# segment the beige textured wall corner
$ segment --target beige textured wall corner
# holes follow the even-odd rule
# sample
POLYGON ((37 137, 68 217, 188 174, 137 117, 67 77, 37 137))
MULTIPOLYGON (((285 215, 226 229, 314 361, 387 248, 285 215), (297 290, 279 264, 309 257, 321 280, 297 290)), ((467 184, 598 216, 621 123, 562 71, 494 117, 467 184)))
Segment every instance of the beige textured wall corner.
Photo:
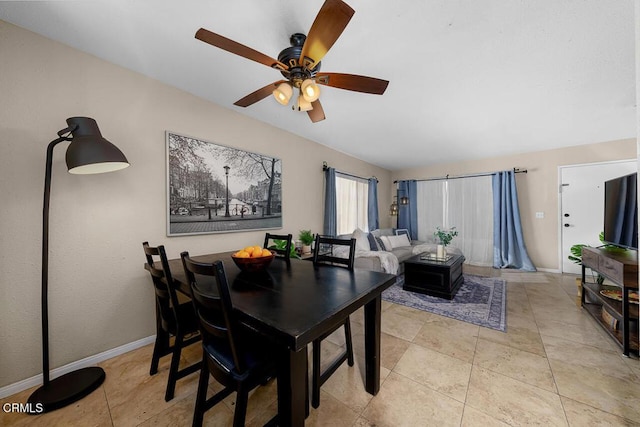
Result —
POLYGON ((558 166, 628 159, 636 158, 636 140, 628 139, 529 153, 464 162, 409 169, 392 173, 392 180, 409 179, 420 179, 450 175, 459 175, 506 170, 516 167, 527 169, 528 174, 517 174, 516 178, 523 231, 528 252, 536 268, 560 271, 558 249, 559 241, 558 166), (535 212, 544 212, 544 219, 535 219, 535 212))
MULTIPOLYGON (((166 238, 165 129, 214 142, 280 157, 283 162, 283 231, 296 235, 301 228, 322 231, 322 160, 339 169, 363 176, 378 176, 381 188, 390 188, 390 172, 234 112, 7 23, 0 20, 0 91, 3 107, 0 111, 0 191, 2 195, 0 253, 3 295, 0 299, 0 335, 4 344, 0 355, 0 388, 41 373, 40 302, 40 260, 42 196, 46 146, 65 125, 66 118, 83 114, 96 119, 104 136, 124 151, 133 166, 113 174, 81 176, 67 174, 64 162, 65 143, 57 148, 54 156, 50 228, 50 311, 51 367, 54 368, 154 334, 154 302, 150 280, 143 268, 142 241, 165 245, 171 258, 188 249, 193 254, 237 249, 249 244, 262 243, 264 231, 166 238)), ((380 191, 380 213, 385 212, 391 202, 388 192, 380 191)))

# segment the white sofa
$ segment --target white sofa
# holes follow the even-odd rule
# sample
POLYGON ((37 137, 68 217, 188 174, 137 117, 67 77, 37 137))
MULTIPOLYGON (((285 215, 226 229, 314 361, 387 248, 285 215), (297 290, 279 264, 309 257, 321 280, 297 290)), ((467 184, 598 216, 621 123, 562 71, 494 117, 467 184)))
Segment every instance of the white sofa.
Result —
MULTIPOLYGON (((352 234, 340 235, 339 238, 356 238, 356 245, 355 268, 361 268, 375 271, 386 272, 399 275, 404 273, 404 261, 413 256, 422 253, 428 252, 435 253, 437 244, 433 242, 427 242, 414 240, 410 241, 406 236, 396 236, 396 229, 388 228, 374 230, 370 233, 363 232, 362 230, 355 230, 352 234)), ((449 253, 462 253, 456 248, 450 246, 446 248, 449 253)))

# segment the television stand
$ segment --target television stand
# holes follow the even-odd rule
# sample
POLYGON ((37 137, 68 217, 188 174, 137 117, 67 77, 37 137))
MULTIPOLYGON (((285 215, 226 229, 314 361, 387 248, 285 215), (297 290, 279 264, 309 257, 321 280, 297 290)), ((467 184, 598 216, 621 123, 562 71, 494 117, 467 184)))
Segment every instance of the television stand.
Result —
POLYGON ((628 357, 630 350, 638 354, 639 347, 638 330, 639 306, 629 301, 629 292, 633 290, 638 291, 638 255, 637 250, 613 251, 602 248, 583 247, 582 254, 581 305, 608 333, 622 348, 624 355, 628 357), (621 301, 605 297, 599 292, 607 287, 594 283, 586 283, 585 271, 588 268, 610 280, 621 290, 621 301), (616 320, 613 322, 609 322, 603 318, 603 309, 616 320), (635 327, 635 333, 631 336, 632 323, 635 327))

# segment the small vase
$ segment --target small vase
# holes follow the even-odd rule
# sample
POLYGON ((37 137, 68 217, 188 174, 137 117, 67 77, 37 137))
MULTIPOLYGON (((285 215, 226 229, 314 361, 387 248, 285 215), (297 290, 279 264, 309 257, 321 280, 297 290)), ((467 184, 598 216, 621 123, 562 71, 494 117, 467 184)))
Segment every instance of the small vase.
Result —
POLYGON ((444 258, 445 256, 445 248, 444 246, 439 244, 437 247, 436 257, 439 258, 444 258))
POLYGON ((311 253, 311 246, 309 245, 302 245, 302 252, 303 254, 307 254, 311 253))

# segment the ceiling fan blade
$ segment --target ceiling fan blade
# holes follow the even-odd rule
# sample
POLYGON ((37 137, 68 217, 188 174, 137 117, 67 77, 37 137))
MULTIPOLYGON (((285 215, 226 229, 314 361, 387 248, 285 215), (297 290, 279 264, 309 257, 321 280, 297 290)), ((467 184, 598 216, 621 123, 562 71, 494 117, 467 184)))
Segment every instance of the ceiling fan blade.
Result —
POLYGON ((307 111, 309 117, 313 123, 315 123, 323 120, 326 118, 321 104, 319 100, 318 100, 311 102, 313 109, 307 111))
POLYGON ((310 29, 303 47, 299 61, 300 65, 305 66, 309 69, 313 69, 322 59, 342 33, 355 12, 349 5, 340 0, 326 0, 315 19, 310 29))
POLYGON ((281 83, 285 82, 285 80, 280 80, 269 84, 251 93, 239 100, 234 103, 234 105, 242 107, 246 107, 251 105, 267 97, 272 94, 273 90, 281 83))
POLYGON ((246 46, 222 36, 202 28, 201 28, 195 33, 195 38, 214 46, 232 53, 257 62, 268 66, 274 68, 282 70, 288 70, 288 66, 271 57, 246 46))
POLYGON ((358 75, 338 73, 318 73, 315 78, 316 83, 337 88, 365 93, 381 95, 384 93, 389 83, 389 81, 376 78, 358 75))

